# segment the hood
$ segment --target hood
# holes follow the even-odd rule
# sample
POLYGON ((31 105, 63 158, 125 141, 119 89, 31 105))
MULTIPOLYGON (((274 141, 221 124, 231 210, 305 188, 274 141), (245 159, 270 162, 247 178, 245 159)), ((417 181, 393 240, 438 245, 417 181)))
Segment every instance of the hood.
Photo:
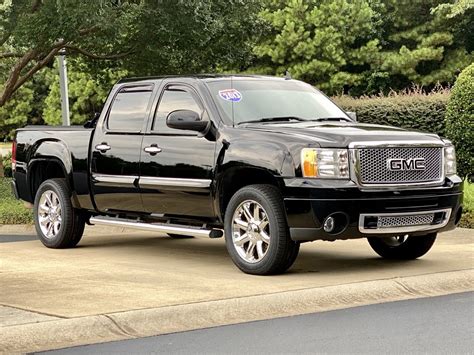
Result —
POLYGON ((288 123, 283 123, 250 124, 246 125, 246 129, 271 133, 278 133, 293 137, 315 142, 322 147, 348 147, 350 143, 357 142, 372 142, 379 141, 383 142, 398 141, 412 141, 417 143, 439 141, 441 139, 435 134, 425 133, 407 130, 400 128, 388 126, 350 122, 295 122, 288 123))

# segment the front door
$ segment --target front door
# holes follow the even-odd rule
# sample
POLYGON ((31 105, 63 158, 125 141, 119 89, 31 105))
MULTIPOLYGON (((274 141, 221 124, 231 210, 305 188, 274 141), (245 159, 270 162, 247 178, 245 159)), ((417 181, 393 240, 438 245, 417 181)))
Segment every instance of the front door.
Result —
POLYGON ((172 111, 185 109, 199 112, 207 120, 202 101, 196 91, 191 86, 168 83, 162 91, 152 124, 143 139, 142 152, 140 185, 143 203, 146 211, 155 214, 161 214, 181 216, 213 217, 214 213, 211 195, 211 185, 214 162, 215 142, 207 139, 192 131, 186 131, 169 128, 166 124, 166 117, 172 111))
POLYGON ((97 209, 105 212, 122 211, 142 211, 143 207, 138 183, 140 158, 143 135, 145 129, 149 111, 153 88, 151 85, 131 86, 124 85, 116 91, 102 124, 96 128, 91 148, 92 154, 91 168, 92 176, 92 188, 97 209))

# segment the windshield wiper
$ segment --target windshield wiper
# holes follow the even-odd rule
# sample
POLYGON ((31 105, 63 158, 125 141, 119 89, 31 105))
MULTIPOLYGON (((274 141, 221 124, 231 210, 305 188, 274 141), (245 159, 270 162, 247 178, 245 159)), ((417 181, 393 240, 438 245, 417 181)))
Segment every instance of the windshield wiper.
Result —
POLYGON ((307 120, 299 117, 293 116, 282 116, 278 117, 270 117, 262 118, 255 120, 241 122, 236 125, 251 123, 256 123, 275 122, 283 122, 296 121, 300 122, 305 121, 309 121, 307 120))

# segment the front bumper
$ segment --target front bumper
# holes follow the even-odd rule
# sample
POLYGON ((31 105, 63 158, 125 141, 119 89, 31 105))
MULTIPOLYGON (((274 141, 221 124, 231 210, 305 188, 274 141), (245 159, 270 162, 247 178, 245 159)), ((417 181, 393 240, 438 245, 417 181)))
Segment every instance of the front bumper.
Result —
POLYGON ((459 221, 462 211, 462 182, 457 179, 453 180, 447 179, 443 186, 429 188, 408 190, 361 190, 354 183, 347 181, 296 179, 285 179, 284 201, 291 238, 296 241, 329 240, 396 236, 401 234, 418 235, 441 232, 454 229, 459 221), (378 216, 398 216, 423 215, 424 212, 429 213, 434 213, 439 223, 424 227, 399 226, 395 228, 379 229, 370 229, 369 220, 378 216), (324 222, 328 216, 334 216, 336 226, 332 232, 326 232, 323 227, 324 222), (368 221, 364 227, 365 216, 368 221))

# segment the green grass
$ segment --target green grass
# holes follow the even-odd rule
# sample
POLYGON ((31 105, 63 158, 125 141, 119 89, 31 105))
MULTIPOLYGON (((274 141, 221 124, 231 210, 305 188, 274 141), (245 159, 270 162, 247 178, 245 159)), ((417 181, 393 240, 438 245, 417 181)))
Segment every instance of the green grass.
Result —
POLYGON ((14 197, 10 187, 10 183, 11 179, 5 178, 0 178, 0 224, 29 224, 33 223, 32 214, 31 210, 24 207, 23 202, 16 200, 14 197))
POLYGON ((460 226, 468 228, 474 228, 474 183, 465 182, 464 185, 464 203, 463 201, 464 213, 461 222, 460 226))
POLYGON ((464 184, 464 208, 466 212, 474 212, 474 183, 470 183, 466 182, 464 184))

